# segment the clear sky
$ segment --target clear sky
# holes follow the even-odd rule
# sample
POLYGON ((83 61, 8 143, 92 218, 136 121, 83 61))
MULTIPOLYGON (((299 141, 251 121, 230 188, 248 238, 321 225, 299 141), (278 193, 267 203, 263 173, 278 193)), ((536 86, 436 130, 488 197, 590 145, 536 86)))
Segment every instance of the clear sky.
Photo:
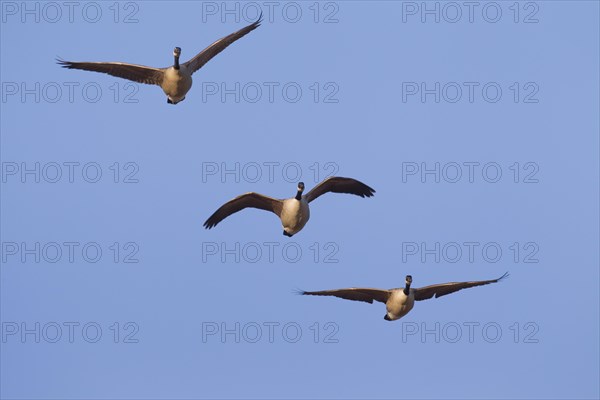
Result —
POLYGON ((367 1, 269 3, 175 2, 159 1, 56 3, 1 1, 1 98, 2 223, 0 396, 13 399, 69 398, 599 398, 599 3, 594 1, 484 2, 467 3, 367 1), (185 61, 215 40, 254 21, 258 5, 265 15, 263 25, 225 50, 194 75, 194 85, 183 103, 169 106, 160 88, 134 84, 107 75, 59 68, 54 58, 76 61, 121 61, 160 67, 171 65, 173 47, 180 46, 185 61), (374 198, 329 194, 312 203, 310 223, 293 238, 284 237, 277 217, 258 210, 244 210, 207 232, 201 225, 221 204, 239 194, 254 191, 281 198, 292 196, 301 178, 309 189, 328 174, 357 178, 377 190, 374 198), (403 286, 405 274, 412 274, 414 288, 443 282, 497 278, 508 270, 511 277, 500 283, 418 303, 410 314, 397 322, 384 321, 385 305, 294 295, 294 289, 319 290, 358 286, 388 288, 403 286))

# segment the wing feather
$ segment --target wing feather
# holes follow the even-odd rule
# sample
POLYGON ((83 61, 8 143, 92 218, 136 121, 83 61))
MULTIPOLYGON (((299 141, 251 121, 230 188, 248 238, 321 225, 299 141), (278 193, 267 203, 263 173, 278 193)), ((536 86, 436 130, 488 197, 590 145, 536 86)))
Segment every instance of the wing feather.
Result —
POLYGON ((499 278, 491 280, 462 282, 454 282, 432 285, 415 289, 414 293, 415 299, 417 301, 429 299, 435 296, 436 298, 459 291, 463 289, 495 283, 507 277, 509 273, 506 273, 499 278))
POLYGON ((347 289, 342 289, 318 291, 308 292, 310 291, 299 291, 300 295, 333 296, 348 300, 361 301, 373 304, 374 300, 379 302, 386 303, 390 296, 390 291, 386 290, 367 288, 345 288, 347 289))
POLYGON ((310 191, 307 193, 306 198, 309 203, 327 192, 353 194, 362 197, 372 197, 376 191, 360 181, 351 178, 337 177, 329 177, 321 182, 310 191))
POLYGON ((278 216, 281 216, 282 205, 282 201, 256 193, 251 192, 239 196, 231 200, 223 205, 207 219, 203 226, 207 229, 211 229, 227 217, 246 208, 255 208, 273 212, 278 216))
POLYGON ((235 32, 216 41, 185 63, 183 65, 190 70, 191 75, 203 66, 210 60, 234 42, 241 38, 258 27, 259 27, 262 20, 262 12, 257 21, 235 32))
POLYGON ((163 69, 159 69, 145 66, 118 62, 73 62, 57 59, 57 63, 64 68, 90 71, 104 73, 114 76, 145 84, 161 85, 164 74, 163 69))

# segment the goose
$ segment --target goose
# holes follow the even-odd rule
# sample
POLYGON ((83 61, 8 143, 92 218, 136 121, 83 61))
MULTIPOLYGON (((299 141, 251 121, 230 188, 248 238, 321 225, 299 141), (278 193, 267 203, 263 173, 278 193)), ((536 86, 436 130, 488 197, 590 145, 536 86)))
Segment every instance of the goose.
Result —
POLYGON ((388 321, 398 320, 410 312, 414 306, 414 302, 443 296, 464 289, 498 282, 507 277, 509 272, 507 272, 499 278, 491 280, 462 282, 452 282, 432 285, 420 288, 411 288, 412 280, 412 275, 407 275, 405 279, 405 287, 386 290, 381 289, 363 288, 352 288, 307 292, 309 291, 298 291, 297 293, 301 295, 333 296, 349 300, 368 302, 372 304, 374 300, 386 304, 386 312, 384 319, 388 321))
POLYGON ((173 52, 174 62, 172 67, 156 68, 119 62, 74 62, 57 59, 57 63, 64 68, 99 72, 145 84, 159 85, 167 96, 167 103, 176 104, 184 100, 192 85, 192 74, 231 44, 255 29, 260 25, 262 18, 262 13, 257 21, 235 32, 216 41, 185 63, 180 64, 179 60, 181 53, 181 48, 176 46, 173 52))
POLYGON ((298 182, 296 197, 285 199, 276 199, 253 192, 246 193, 231 200, 223 205, 206 220, 204 227, 209 230, 214 227, 225 218, 248 207, 260 209, 272 212, 279 217, 283 226, 283 235, 291 237, 302 229, 310 218, 309 203, 328 192, 353 194, 363 198, 374 196, 375 190, 361 182, 352 178, 336 177, 329 177, 321 182, 305 195, 303 193, 305 186, 303 182, 298 182))

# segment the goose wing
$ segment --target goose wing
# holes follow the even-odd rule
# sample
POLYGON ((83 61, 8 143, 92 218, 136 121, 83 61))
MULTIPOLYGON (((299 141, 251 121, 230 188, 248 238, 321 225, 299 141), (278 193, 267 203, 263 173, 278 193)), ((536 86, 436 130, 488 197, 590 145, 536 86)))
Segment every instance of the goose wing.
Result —
POLYGON ((145 66, 118 62, 73 62, 57 59, 57 63, 64 68, 73 69, 77 69, 103 73, 141 83, 148 84, 161 85, 164 76, 163 69, 154 68, 145 66))
POLYGON ((299 294, 304 295, 329 296, 333 296, 349 300, 368 302, 372 304, 374 300, 379 302, 386 303, 390 296, 391 292, 388 290, 365 288, 348 288, 344 289, 317 291, 310 292, 306 291, 299 291, 299 294))
POLYGON ((463 282, 454 282, 432 285, 420 288, 414 289, 414 296, 415 300, 422 300, 429 299, 435 296, 436 298, 459 291, 463 289, 468 288, 495 283, 503 279, 509 275, 506 273, 499 278, 491 280, 463 282))
POLYGON ((282 208, 282 202, 283 201, 256 193, 250 192, 239 196, 222 205, 219 209, 208 218, 204 224, 205 229, 210 229, 215 226, 224 219, 229 216, 248 207, 260 209, 273 212, 278 216, 280 216, 282 208))
POLYGON ((262 12, 257 21, 235 32, 216 41, 185 63, 183 64, 190 72, 192 74, 202 67, 210 60, 234 42, 258 27, 262 20, 262 12))
POLYGON ((327 192, 352 194, 362 197, 370 197, 374 195, 375 190, 361 182, 352 178, 336 177, 329 177, 321 182, 310 191, 307 193, 306 198, 309 203, 327 192))

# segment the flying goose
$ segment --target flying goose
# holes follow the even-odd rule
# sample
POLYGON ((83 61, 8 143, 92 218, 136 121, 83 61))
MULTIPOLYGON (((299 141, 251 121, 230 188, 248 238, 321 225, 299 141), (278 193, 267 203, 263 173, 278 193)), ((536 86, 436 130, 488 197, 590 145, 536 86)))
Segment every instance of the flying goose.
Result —
POLYGON ((463 282, 454 282, 437 284, 415 289, 410 287, 412 283, 412 276, 407 274, 404 288, 397 288, 388 290, 367 288, 352 288, 309 292, 300 290, 297 294, 304 295, 333 296, 344 299, 367 302, 372 304, 374 300, 380 302, 385 303, 387 312, 383 319, 389 321, 398 320, 410 312, 414 306, 414 302, 443 296, 467 288, 495 283, 507 277, 508 272, 499 278, 491 280, 463 282))
POLYGON ((184 100, 192 85, 192 74, 202 67, 210 60, 234 42, 260 26, 262 14, 257 21, 235 32, 216 41, 188 61, 180 65, 179 60, 181 49, 176 46, 173 52, 174 62, 172 67, 157 68, 118 62, 73 62, 57 59, 57 63, 65 68, 99 72, 145 84, 159 85, 167 96, 167 103, 176 104, 184 100))
POLYGON ((227 202, 208 218, 204 224, 205 229, 211 229, 228 216, 249 207, 273 212, 281 219, 284 235, 290 237, 299 232, 310 218, 309 203, 328 192, 353 194, 362 197, 370 197, 374 195, 375 190, 361 182, 352 178, 336 177, 329 177, 321 182, 305 195, 302 195, 305 187, 303 182, 298 183, 296 196, 288 199, 277 199, 252 192, 241 195, 227 202))

